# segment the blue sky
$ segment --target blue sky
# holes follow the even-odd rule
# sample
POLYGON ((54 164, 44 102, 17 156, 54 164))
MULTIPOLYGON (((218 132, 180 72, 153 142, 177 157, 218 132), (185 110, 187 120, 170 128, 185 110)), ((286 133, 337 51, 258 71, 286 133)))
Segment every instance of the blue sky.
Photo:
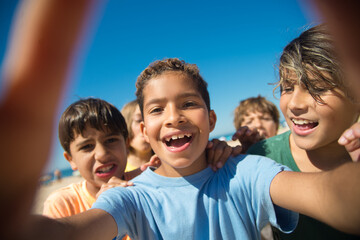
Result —
MULTIPOLYGON (((167 57, 178 57, 188 62, 197 64, 202 75, 208 83, 212 107, 217 114, 218 120, 217 125, 211 137, 221 136, 234 132, 233 121, 233 111, 240 100, 261 94, 279 106, 279 100, 273 96, 271 83, 277 80, 276 66, 283 47, 306 28, 320 22, 306 1, 286 0, 257 0, 253 1, 233 0, 214 1, 210 0, 190 0, 176 1, 154 0, 150 1, 140 0, 110 0, 104 7, 100 21, 95 21, 97 27, 93 32, 93 38, 79 46, 84 50, 74 68, 71 85, 66 90, 64 105, 60 107, 59 114, 72 102, 82 97, 99 97, 111 102, 120 109, 125 103, 134 99, 136 77, 150 62, 167 57)), ((17 1, 13 0, 5 0, 0 2, 0 59, 3 59, 10 23, 17 1)), ((62 155, 62 150, 56 137, 54 140, 54 149, 48 166, 44 171, 52 171, 56 168, 64 169, 70 167, 62 155)))

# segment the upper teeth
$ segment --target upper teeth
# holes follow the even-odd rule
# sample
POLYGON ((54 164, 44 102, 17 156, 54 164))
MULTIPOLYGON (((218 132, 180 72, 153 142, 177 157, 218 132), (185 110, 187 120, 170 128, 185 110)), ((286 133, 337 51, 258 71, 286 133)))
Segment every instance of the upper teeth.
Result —
POLYGON ((313 121, 303 120, 299 119, 292 119, 292 121, 296 124, 301 125, 305 124, 316 123, 313 121))
POLYGON ((178 135, 174 135, 170 137, 165 138, 166 141, 170 141, 171 139, 174 140, 184 138, 184 136, 189 137, 191 137, 191 134, 180 134, 178 135))
POLYGON ((109 166, 101 168, 102 169, 98 169, 98 172, 105 172, 109 171, 112 167, 112 165, 109 165, 109 166))

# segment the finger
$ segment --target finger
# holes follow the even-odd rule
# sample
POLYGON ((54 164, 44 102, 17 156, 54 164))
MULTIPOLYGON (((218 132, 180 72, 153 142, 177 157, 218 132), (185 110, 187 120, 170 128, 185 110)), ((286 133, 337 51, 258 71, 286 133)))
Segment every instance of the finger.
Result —
POLYGON ((232 140, 240 140, 245 134, 249 128, 246 126, 242 126, 244 127, 240 127, 235 133, 232 137, 232 140))
POLYGON ((118 186, 125 187, 131 186, 135 185, 131 182, 130 181, 126 181, 126 182, 119 183, 121 184, 118 186))
POLYGON ((351 141, 350 141, 345 145, 345 149, 346 148, 348 152, 352 152, 358 149, 360 149, 360 139, 358 138, 356 139, 355 139, 351 141))
POLYGON ((360 138, 360 123, 356 123, 350 128, 345 131, 341 136, 338 141, 339 144, 344 145, 348 144, 349 142, 354 140, 358 138, 360 138))
POLYGON ((223 166, 231 155, 233 150, 233 148, 229 146, 225 148, 222 154, 219 159, 216 163, 216 167, 219 168, 223 167, 223 166))
POLYGON ((242 149, 243 150, 242 146, 238 145, 234 147, 232 147, 232 151, 231 156, 236 156, 242 153, 242 149))
POLYGON ((213 147, 213 142, 212 141, 208 141, 206 148, 209 149, 213 147))
POLYGON ((212 139, 211 141, 212 145, 211 148, 207 148, 206 157, 207 155, 207 160, 210 165, 213 163, 215 151, 219 143, 219 140, 217 139, 212 139))
POLYGON ((226 147, 230 147, 224 142, 219 141, 215 148, 213 146, 213 155, 211 163, 212 165, 216 165, 216 162, 218 162, 226 147))
POLYGON ((115 176, 114 176, 112 177, 111 177, 107 183, 108 184, 115 184, 120 183, 126 181, 115 176))

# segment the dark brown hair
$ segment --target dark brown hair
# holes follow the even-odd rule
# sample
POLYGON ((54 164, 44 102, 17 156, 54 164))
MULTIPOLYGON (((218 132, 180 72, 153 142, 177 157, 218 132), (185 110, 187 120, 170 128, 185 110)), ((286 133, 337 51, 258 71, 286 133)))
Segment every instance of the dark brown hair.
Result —
POLYGON ((128 133, 125 120, 119 110, 111 104, 103 100, 95 98, 87 98, 85 99, 81 99, 73 103, 65 110, 60 119, 58 130, 60 143, 65 151, 70 154, 70 144, 75 138, 75 134, 82 134, 87 125, 100 131, 108 130, 111 132, 118 134, 122 134, 125 140, 127 139, 128 133))
POLYGON ((146 85, 150 79, 157 77, 165 73, 172 72, 178 72, 184 74, 190 78, 193 82, 195 87, 202 97, 206 105, 209 112, 210 112, 210 99, 209 94, 207 88, 207 84, 200 74, 198 67, 194 64, 189 64, 184 61, 177 58, 170 58, 162 60, 156 61, 152 63, 141 73, 137 79, 136 86, 137 90, 136 91, 137 100, 142 114, 143 114, 143 104, 144 100, 143 91, 146 85))

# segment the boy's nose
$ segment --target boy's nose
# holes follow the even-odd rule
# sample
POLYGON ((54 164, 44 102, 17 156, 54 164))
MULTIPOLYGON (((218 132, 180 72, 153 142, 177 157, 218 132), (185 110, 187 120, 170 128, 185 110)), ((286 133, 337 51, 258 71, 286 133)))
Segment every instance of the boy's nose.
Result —
POLYGON ((100 161, 105 161, 108 154, 108 151, 106 147, 102 145, 100 145, 100 144, 96 146, 95 151, 95 158, 96 160, 102 162, 100 161))
POLYGON ((307 98, 308 98, 310 94, 304 89, 299 87, 295 87, 292 94, 288 104, 288 108, 293 111, 306 109, 307 107, 307 98))
POLYGON ((262 122, 260 118, 254 118, 252 122, 252 126, 256 128, 260 128, 262 126, 262 122))
POLYGON ((175 106, 172 106, 168 107, 167 113, 166 126, 176 126, 186 121, 185 120, 185 119, 183 115, 182 115, 180 110, 175 106))

